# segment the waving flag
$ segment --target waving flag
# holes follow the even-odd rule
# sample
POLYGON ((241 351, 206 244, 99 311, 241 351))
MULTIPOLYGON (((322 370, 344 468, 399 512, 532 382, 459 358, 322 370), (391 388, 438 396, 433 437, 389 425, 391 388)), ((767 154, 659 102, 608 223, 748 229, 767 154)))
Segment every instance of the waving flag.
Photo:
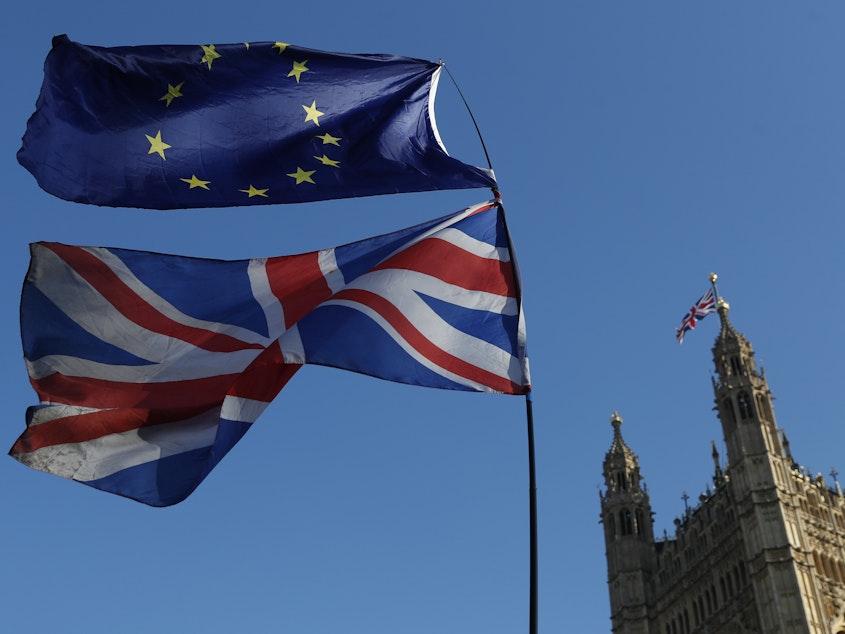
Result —
POLYGON ((331 54, 278 42, 101 48, 79 44, 58 35, 45 62, 44 78, 35 113, 30 118, 17 159, 49 194, 68 200, 99 205, 165 209, 290 203, 403 192, 495 186, 493 172, 462 163, 448 155, 439 137, 434 115, 434 99, 441 66, 435 62, 384 55, 331 54))
POLYGON ((244 434, 288 380, 305 363, 333 366, 403 383, 458 390, 522 394, 530 390, 517 270, 501 207, 491 201, 415 227, 335 248, 299 255, 237 261, 208 260, 135 251, 41 243, 32 244, 32 262, 23 289, 21 306, 22 340, 29 376, 40 402, 27 411, 27 428, 9 453, 26 465, 156 506, 171 505, 185 498, 244 434))
POLYGON ((713 289, 709 289, 693 306, 683 318, 680 326, 676 331, 676 337, 679 343, 682 343, 685 333, 694 329, 699 321, 709 314, 716 312, 716 303, 713 289))

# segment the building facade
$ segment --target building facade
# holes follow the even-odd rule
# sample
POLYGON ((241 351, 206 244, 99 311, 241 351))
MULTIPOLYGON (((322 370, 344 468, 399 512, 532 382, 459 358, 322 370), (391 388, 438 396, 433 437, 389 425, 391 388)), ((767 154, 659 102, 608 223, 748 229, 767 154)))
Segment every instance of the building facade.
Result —
POLYGON ((674 536, 655 539, 651 505, 636 454, 626 445, 621 432, 622 417, 613 412, 613 441, 603 463, 604 487, 600 493, 601 519, 605 535, 612 634, 845 634, 845 498, 837 481, 831 489, 822 476, 812 477, 793 460, 785 434, 777 428, 765 373, 756 366, 752 344, 730 324, 727 303, 720 299, 717 305, 722 327, 713 347, 715 408, 722 425, 727 456, 724 468, 714 443, 714 482, 676 522, 674 536))

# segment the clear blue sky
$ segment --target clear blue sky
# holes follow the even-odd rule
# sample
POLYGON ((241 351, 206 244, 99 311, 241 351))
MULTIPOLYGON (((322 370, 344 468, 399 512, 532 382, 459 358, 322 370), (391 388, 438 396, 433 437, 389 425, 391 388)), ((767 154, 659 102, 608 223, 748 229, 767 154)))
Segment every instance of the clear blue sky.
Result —
MULTIPOLYGON (((92 45, 285 41, 312 48, 444 59, 473 108, 496 170, 522 268, 535 404, 540 550, 539 632, 609 632, 603 536, 598 523, 602 460, 613 435, 608 419, 615 408, 624 417, 623 435, 640 458, 661 534, 683 510, 682 492, 696 498, 713 476, 710 440, 723 441, 712 407, 710 350, 719 322, 711 315, 678 347, 673 330, 716 270, 736 327, 751 339, 775 395, 778 424, 787 431, 795 457, 814 472, 844 471, 842 417, 845 201, 845 5, 834 1, 788 2, 567 1, 403 3, 329 0, 321 3, 67 2, 15 2, 1 11, 2 75, 5 79, 0 166, 6 228, 1 232, 0 385, 5 414, 0 438, 8 449, 24 427, 24 410, 36 398, 27 381, 18 335, 18 298, 32 240, 124 247, 225 259, 277 255, 333 246, 413 224, 488 198, 487 191, 431 193, 283 207, 163 212, 86 207, 51 198, 16 161, 15 154, 40 86, 42 64, 56 33, 92 45)), ((40 632, 225 632, 509 634, 528 630, 528 489, 523 398, 416 389, 331 369, 308 367, 298 374, 238 446, 184 504, 157 510, 0 460, 3 630, 40 632)), ((458 158, 483 165, 480 145, 448 79, 441 83, 437 112, 446 147, 458 158)))

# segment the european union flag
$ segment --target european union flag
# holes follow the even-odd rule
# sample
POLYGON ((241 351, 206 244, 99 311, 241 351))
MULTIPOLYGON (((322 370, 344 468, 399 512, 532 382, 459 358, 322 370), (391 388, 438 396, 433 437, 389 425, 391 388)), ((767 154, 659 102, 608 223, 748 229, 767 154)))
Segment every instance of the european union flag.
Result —
POLYGON ((67 200, 100 205, 166 209, 289 203, 427 190, 496 187, 493 172, 452 159, 441 144, 432 109, 441 66, 433 62, 388 55, 334 54, 273 42, 218 45, 168 45, 105 48, 81 45, 57 35, 45 63, 45 74, 35 113, 30 118, 17 158, 47 192, 67 200))

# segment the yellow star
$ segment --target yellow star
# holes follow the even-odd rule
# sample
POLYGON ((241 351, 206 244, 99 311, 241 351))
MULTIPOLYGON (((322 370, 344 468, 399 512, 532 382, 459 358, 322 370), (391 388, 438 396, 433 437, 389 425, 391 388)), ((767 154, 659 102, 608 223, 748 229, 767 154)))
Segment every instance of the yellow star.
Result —
POLYGON ((314 99, 310 107, 303 105, 303 109, 306 111, 307 115, 304 122, 313 121, 319 127, 319 117, 325 114, 317 109, 316 106, 316 102, 314 99))
POLYGON ((288 45, 287 43, 280 42, 276 42, 273 46, 274 49, 278 49, 280 55, 284 52, 288 45))
POLYGON ((249 189, 245 190, 238 190, 247 194, 249 198, 256 196, 268 197, 266 193, 270 189, 255 189, 250 183, 249 189))
POLYGON ((321 162, 324 165, 338 168, 340 164, 339 161, 333 160, 328 157, 324 154, 322 157, 314 156, 314 158, 321 162))
POLYGON ((317 135, 316 139, 317 138, 322 140, 324 145, 327 144, 331 144, 339 147, 339 141, 343 139, 338 137, 334 137, 327 133, 322 135, 317 135))
POLYGON ((210 181, 204 181, 197 178, 196 175, 192 175, 190 179, 186 178, 179 179, 189 185, 191 190, 197 187, 199 187, 209 191, 208 183, 209 185, 210 181))
POLYGON ((299 83, 301 74, 309 70, 306 65, 308 61, 307 59, 302 62, 293 61, 293 68, 287 76, 288 77, 295 76, 297 83, 299 83))
POLYGON ((313 184, 315 184, 311 177, 315 172, 317 170, 308 171, 302 170, 302 167, 297 167, 297 171, 286 175, 295 179, 297 185, 303 182, 307 182, 313 184))
POLYGON ((184 96, 181 92, 181 88, 185 82, 181 82, 175 86, 168 84, 167 93, 162 97, 158 100, 162 100, 166 101, 167 108, 175 98, 184 96))
POLYGON ((204 52, 201 62, 206 62, 210 71, 214 60, 219 58, 222 56, 216 52, 214 44, 206 46, 207 45, 201 45, 204 52))
POLYGON ((154 138, 149 135, 145 135, 151 146, 147 154, 158 153, 164 161, 166 159, 164 151, 172 146, 162 141, 161 136, 161 131, 159 130, 154 138))

